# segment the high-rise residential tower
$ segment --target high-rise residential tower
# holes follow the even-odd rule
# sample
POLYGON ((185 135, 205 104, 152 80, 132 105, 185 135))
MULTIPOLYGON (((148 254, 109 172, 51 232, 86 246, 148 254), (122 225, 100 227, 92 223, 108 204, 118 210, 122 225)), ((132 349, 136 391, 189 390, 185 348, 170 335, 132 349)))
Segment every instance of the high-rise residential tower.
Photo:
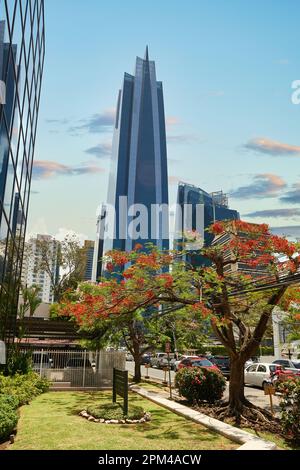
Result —
POLYGON ((0 339, 14 338, 18 303, 18 299, 27 217, 33 161, 44 59, 45 44, 44 25, 44 0, 0 0, 0 339))
POLYGON ((38 286, 40 290, 38 295, 43 303, 50 304, 54 302, 54 297, 52 289, 52 282, 56 283, 59 278, 59 264, 58 260, 59 246, 59 242, 49 235, 42 235, 38 234, 36 238, 31 238, 25 245, 22 269, 22 282, 23 286, 38 286), (48 265, 51 272, 51 279, 49 274, 45 269, 41 267, 44 257, 44 249, 45 243, 47 246, 47 251, 48 265))
POLYGON ((168 202, 168 179, 166 138, 164 104, 162 83, 156 80, 155 62, 149 60, 148 46, 144 59, 137 57, 135 75, 124 74, 123 89, 119 91, 113 143, 111 171, 109 183, 107 224, 115 227, 110 236, 104 240, 104 253, 110 249, 131 250, 136 243, 152 242, 163 249, 169 249, 168 202), (115 208, 115 216, 114 221, 109 213, 111 207, 115 208), (137 232, 141 233, 137 238, 137 232))

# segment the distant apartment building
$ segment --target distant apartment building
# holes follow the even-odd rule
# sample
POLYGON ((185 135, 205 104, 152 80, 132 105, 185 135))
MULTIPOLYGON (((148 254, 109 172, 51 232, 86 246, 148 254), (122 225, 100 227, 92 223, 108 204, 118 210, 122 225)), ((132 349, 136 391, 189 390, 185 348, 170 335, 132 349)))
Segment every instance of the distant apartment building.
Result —
MULTIPOLYGON (((221 191, 209 193, 202 189, 193 185, 182 182, 180 182, 178 187, 177 204, 175 223, 175 227, 174 248, 179 250, 183 248, 184 236, 185 232, 189 232, 194 230, 199 234, 202 239, 204 246, 210 246, 214 240, 214 235, 206 230, 215 222, 227 220, 240 220, 240 215, 236 210, 230 209, 227 195, 221 191)), ((208 264, 206 259, 194 250, 193 254, 186 256, 186 261, 195 266, 199 266, 208 264)))
POLYGON ((83 251, 84 255, 84 263, 85 263, 83 275, 83 280, 86 281, 90 281, 92 280, 93 272, 93 265, 94 253, 95 243, 94 241, 86 240, 84 243, 83 251))
MULTIPOLYGON (((227 264, 224 268, 224 272, 228 274, 240 273, 251 276, 257 278, 270 275, 270 272, 267 265, 261 264, 254 266, 246 260, 243 260, 227 264)), ((234 236, 228 233, 224 233, 216 236, 213 241, 212 245, 228 246, 233 237, 234 236)), ((231 250, 228 247, 225 251, 225 260, 230 260, 234 258, 231 250)), ((242 232, 238 234, 242 240, 244 235, 242 232)), ((257 253, 258 256, 262 254, 262 251, 257 253)))
POLYGON ((51 287, 54 281, 58 279, 59 275, 58 254, 59 242, 54 239, 50 236, 44 235, 37 235, 37 237, 31 239, 26 243, 22 271, 22 282, 23 286, 28 286, 37 285, 40 289, 39 296, 43 303, 50 304, 54 302, 54 299, 51 287), (47 257, 48 269, 47 271, 41 267, 43 263, 43 257, 45 257, 45 243, 47 247, 47 257), (50 277, 49 270, 51 273, 50 277))

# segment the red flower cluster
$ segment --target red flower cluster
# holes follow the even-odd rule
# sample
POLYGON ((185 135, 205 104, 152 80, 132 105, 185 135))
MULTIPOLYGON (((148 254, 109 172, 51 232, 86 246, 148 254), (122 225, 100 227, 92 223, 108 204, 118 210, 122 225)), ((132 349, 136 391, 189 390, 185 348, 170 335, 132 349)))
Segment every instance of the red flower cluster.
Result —
POLYGON ((112 272, 113 272, 114 268, 114 267, 113 263, 109 262, 108 262, 106 266, 107 271, 112 272))
POLYGON ((233 221, 233 223, 235 227, 238 232, 253 234, 255 234, 268 235, 269 231, 269 226, 266 224, 254 224, 239 220, 235 220, 237 221, 233 221))
POLYGON ((155 269, 159 269, 160 266, 159 265, 156 253, 153 252, 149 254, 142 254, 137 258, 136 263, 138 265, 142 267, 149 267, 155 269))
POLYGON ((192 309, 197 312, 201 314, 204 317, 202 318, 207 318, 210 314, 211 316, 211 310, 206 307, 202 302, 195 303, 197 304, 192 305, 192 309))
POLYGON ((134 250, 134 251, 138 251, 142 249, 143 247, 143 245, 138 243, 136 245, 135 243, 134 250))
POLYGON ((145 283, 144 279, 143 278, 139 278, 136 280, 136 284, 139 289, 142 289, 144 287, 145 283))
POLYGON ((296 248, 294 244, 283 238, 277 236, 273 236, 272 238, 273 248, 275 252, 279 253, 284 254, 289 257, 290 257, 296 252, 296 248))
POLYGON ((213 234, 218 235, 224 232, 225 231, 225 227, 223 223, 219 222, 215 222, 211 227, 211 230, 213 234))
POLYGON ((108 253, 108 256, 111 258, 112 262, 118 266, 123 266, 129 262, 129 254, 125 252, 116 251, 112 251, 108 253))
POLYGON ((123 277, 126 279, 132 279, 134 275, 134 271, 135 271, 133 266, 132 266, 127 269, 127 270, 123 272, 123 277))
POLYGON ((163 280, 164 282, 164 287, 167 288, 171 288, 173 285, 174 280, 172 276, 173 275, 167 274, 162 274, 158 276, 157 277, 158 280, 163 280))

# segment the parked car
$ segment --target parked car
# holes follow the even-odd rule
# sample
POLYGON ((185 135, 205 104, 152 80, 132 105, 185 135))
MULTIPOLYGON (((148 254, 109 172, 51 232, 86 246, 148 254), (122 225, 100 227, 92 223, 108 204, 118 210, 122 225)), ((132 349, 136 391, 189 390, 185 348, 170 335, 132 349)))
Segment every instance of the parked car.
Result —
POLYGON ((288 368, 281 365, 275 364, 275 371, 271 376, 271 381, 274 385, 274 383, 280 381, 284 381, 290 378, 296 377, 300 377, 300 370, 296 368, 288 368))
POLYGON ((259 387, 264 388, 265 384, 270 383, 272 377, 276 371, 276 365, 268 363, 254 363, 246 368, 244 374, 244 383, 248 385, 254 385, 259 387))
POLYGON ((182 360, 178 365, 178 370, 179 370, 185 367, 202 367, 211 368, 216 370, 220 370, 217 366, 207 359, 203 357, 199 357, 195 359, 193 359, 187 358, 182 360))
POLYGON ((151 356, 150 354, 143 354, 142 358, 141 359, 141 364, 143 365, 150 364, 151 356))
POLYGON ((169 353, 169 359, 167 354, 161 358, 160 363, 160 368, 169 367, 173 370, 174 360, 175 362, 175 357, 174 353, 169 353))
POLYGON ((229 378, 230 374, 230 358, 227 356, 211 356, 207 357, 207 359, 218 367, 218 368, 226 378, 229 378))
POLYGON ((74 357, 68 360, 68 361, 66 364, 66 369, 81 368, 92 369, 92 366, 90 361, 87 357, 84 361, 84 358, 79 356, 78 357, 74 357))
POLYGON ((129 352, 127 352, 126 355, 126 361, 130 362, 134 361, 134 359, 133 355, 129 352))
POLYGON ((286 368, 293 368, 300 369, 300 361, 293 360, 287 359, 279 359, 274 361, 273 360, 273 364, 281 365, 282 366, 286 368))
POLYGON ((178 368, 179 364, 185 359, 188 359, 195 360, 199 359, 199 356, 195 356, 181 355, 183 356, 179 356, 179 357, 176 361, 175 357, 173 362, 172 360, 171 367, 175 372, 179 369, 178 368))
POLYGON ((167 355, 167 354, 162 352, 158 352, 160 353, 157 353, 153 356, 150 359, 150 366, 154 368, 159 368, 161 367, 160 365, 161 361, 165 355, 166 357, 167 355))
POLYGON ((40 369, 41 365, 42 367, 42 369, 49 369, 53 367, 53 361, 51 357, 50 357, 48 353, 40 352, 33 352, 32 357, 32 365, 33 369, 40 369))
POLYGON ((88 357, 85 358, 81 356, 75 356, 68 360, 64 369, 63 378, 63 382, 70 382, 71 386, 97 386, 98 374, 95 369, 92 365, 88 357))

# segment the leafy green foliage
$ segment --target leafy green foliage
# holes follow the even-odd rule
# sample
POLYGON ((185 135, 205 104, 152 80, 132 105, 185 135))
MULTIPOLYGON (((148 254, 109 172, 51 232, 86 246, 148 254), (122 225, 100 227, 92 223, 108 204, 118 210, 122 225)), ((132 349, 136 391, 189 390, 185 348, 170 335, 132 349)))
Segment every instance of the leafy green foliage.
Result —
POLYGON ((64 294, 70 289, 76 289, 79 281, 82 281, 86 262, 86 250, 80 247, 80 243, 77 237, 72 235, 67 235, 62 242, 56 241, 55 248, 53 248, 54 239, 51 240, 45 239, 37 241, 37 246, 41 254, 40 260, 36 269, 37 274, 43 271, 47 273, 50 279, 51 288, 54 295, 55 301, 59 301, 64 294), (53 268, 53 261, 54 249, 55 249, 56 261, 57 265, 60 270, 60 276, 58 276, 53 268))
POLYGON ((27 404, 35 397, 47 391, 49 387, 48 381, 40 378, 37 374, 31 372, 25 375, 17 374, 13 376, 8 376, 0 375, 0 441, 6 440, 16 427, 18 419, 17 408, 22 405, 27 404))
POLYGON ((139 420, 144 416, 145 412, 142 407, 138 406, 130 405, 129 408, 128 413, 125 417, 124 415, 122 406, 118 403, 106 403, 99 405, 95 405, 88 407, 87 412, 91 415, 98 419, 113 420, 121 420, 125 418, 133 420, 139 420))
POLYGON ((0 408, 2 408, 4 406, 9 406, 14 409, 17 409, 19 406, 19 401, 15 396, 11 395, 4 394, 0 394, 0 408))
POLYGON ((15 408, 5 401, 4 402, 0 401, 0 442, 3 441, 8 438, 15 428, 17 424, 18 418, 17 412, 16 412, 15 408))
POLYGON ((5 373, 8 375, 12 376, 16 374, 28 374, 31 370, 31 364, 32 366, 31 357, 32 355, 30 351, 21 351, 16 344, 10 347, 8 354, 8 358, 5 373))
POLYGON ((49 383, 46 379, 40 378, 35 372, 31 372, 25 375, 17 374, 13 376, 6 376, 0 375, 0 398, 2 394, 11 396, 18 401, 19 406, 27 404, 35 397, 45 392, 49 389, 49 383))
POLYGON ((279 382, 277 386, 277 390, 282 394, 280 405, 281 411, 281 416, 280 418, 283 431, 288 438, 300 444, 300 378, 296 379, 289 379, 284 382, 279 382))
POLYGON ((178 389, 181 395, 185 397, 190 403, 194 403, 204 402, 213 403, 221 399, 226 387, 226 378, 219 372, 212 369, 196 367, 189 368, 183 368, 178 371, 175 377, 175 385, 178 389))

